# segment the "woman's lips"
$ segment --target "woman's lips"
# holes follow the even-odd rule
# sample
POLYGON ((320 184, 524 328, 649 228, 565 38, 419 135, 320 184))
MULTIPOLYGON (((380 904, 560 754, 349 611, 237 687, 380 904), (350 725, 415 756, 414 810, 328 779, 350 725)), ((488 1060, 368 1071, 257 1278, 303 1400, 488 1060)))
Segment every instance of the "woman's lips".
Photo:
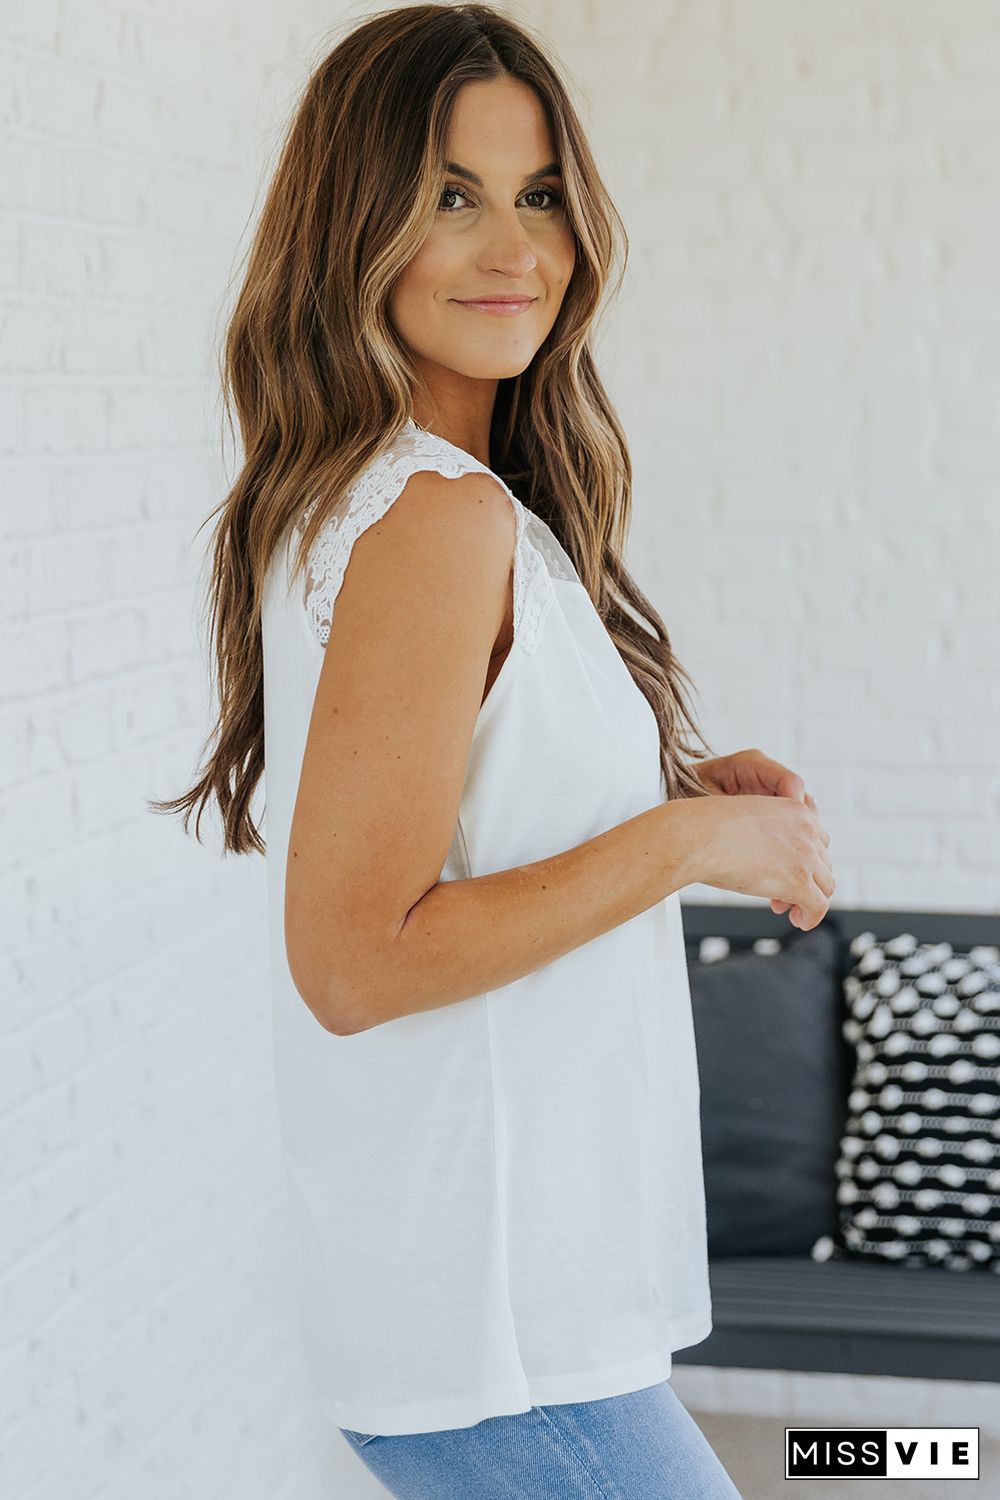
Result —
POLYGON ((486 301, 466 301, 459 299, 455 299, 458 305, 474 311, 487 313, 495 316, 508 317, 514 316, 533 306, 536 298, 508 302, 486 301))

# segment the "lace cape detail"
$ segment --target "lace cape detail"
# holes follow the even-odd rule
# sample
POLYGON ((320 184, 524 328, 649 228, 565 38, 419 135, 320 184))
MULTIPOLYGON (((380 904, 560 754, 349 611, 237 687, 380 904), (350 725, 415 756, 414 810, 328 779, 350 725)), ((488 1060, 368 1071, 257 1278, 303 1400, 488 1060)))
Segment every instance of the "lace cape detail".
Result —
MULTIPOLYGON (((355 540, 386 513, 413 473, 430 469, 452 479, 470 471, 490 474, 510 498, 515 512, 516 530, 513 563, 514 641, 530 654, 535 652, 553 594, 552 577, 580 581, 570 560, 549 527, 523 505, 499 476, 471 455, 411 422, 358 476, 337 509, 320 530, 312 546, 305 574, 304 604, 311 633, 323 648, 328 642, 334 604, 341 585, 355 540)), ((317 503, 315 498, 306 508, 297 525, 301 533, 317 503)))

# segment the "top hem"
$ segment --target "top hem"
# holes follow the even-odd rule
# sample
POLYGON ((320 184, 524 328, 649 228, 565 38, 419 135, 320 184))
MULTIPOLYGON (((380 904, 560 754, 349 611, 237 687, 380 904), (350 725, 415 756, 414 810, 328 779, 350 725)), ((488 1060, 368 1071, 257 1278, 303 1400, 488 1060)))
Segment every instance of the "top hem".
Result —
POLYGON ((672 1372, 672 1350, 690 1347, 707 1337, 712 1329, 711 1305, 677 1324, 671 1331, 671 1350, 656 1351, 643 1358, 613 1366, 552 1376, 531 1377, 488 1387, 471 1396, 382 1407, 367 1407, 328 1400, 316 1393, 322 1410, 338 1429, 385 1436, 410 1435, 468 1427, 495 1416, 522 1414, 539 1405, 555 1405, 604 1399, 622 1395, 669 1379, 672 1372))

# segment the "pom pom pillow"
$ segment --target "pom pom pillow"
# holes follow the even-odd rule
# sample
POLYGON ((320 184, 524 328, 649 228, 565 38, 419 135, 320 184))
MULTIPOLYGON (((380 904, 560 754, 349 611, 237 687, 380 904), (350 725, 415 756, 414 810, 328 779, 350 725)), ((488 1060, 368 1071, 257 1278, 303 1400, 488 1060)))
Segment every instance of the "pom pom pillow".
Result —
POLYGON ((844 981, 846 1012, 842 1034, 854 1049, 855 1063, 846 1123, 836 1165, 839 1230, 818 1239, 810 1251, 814 1260, 850 1255, 914 1265, 935 1265, 962 1271, 980 1269, 1000 1274, 1000 950, 990 945, 956 953, 948 943, 919 943, 907 932, 880 942, 868 931, 850 942, 851 963, 844 981))

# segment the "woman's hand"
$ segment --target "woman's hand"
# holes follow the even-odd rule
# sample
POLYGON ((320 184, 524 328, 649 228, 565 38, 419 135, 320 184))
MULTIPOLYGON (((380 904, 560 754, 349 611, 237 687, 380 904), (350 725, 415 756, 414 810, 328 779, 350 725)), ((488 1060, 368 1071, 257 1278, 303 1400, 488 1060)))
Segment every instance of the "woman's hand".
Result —
MULTIPOLYGON (((692 768, 706 789, 717 795, 766 795, 790 797, 811 807, 813 811, 818 811, 815 799, 806 791, 802 777, 755 747, 695 763, 692 768)), ((770 903, 772 910, 779 915, 789 910, 791 903, 773 898, 770 903)))

